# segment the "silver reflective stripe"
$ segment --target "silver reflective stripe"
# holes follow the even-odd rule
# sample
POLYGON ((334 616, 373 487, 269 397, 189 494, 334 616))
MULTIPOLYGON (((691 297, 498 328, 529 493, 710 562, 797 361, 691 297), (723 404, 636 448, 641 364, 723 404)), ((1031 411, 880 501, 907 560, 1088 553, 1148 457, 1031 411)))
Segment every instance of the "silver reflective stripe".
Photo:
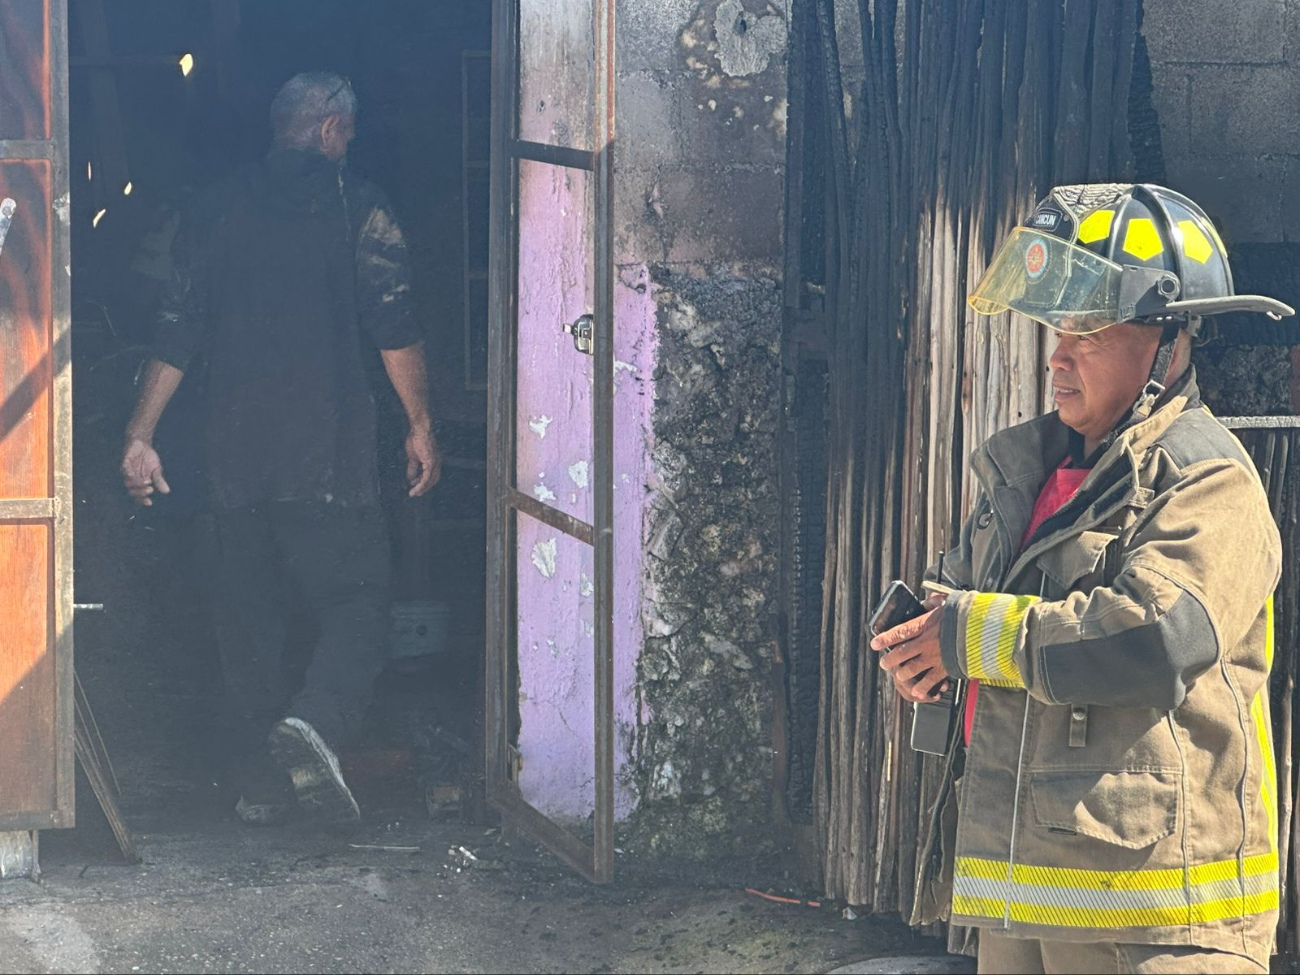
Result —
MULTIPOLYGON (((1141 890, 1122 890, 1015 883, 1014 902, 1041 907, 1119 909, 1177 908, 1189 906, 1189 902, 1202 903, 1240 897, 1242 889, 1237 877, 1192 886, 1190 898, 1183 885, 1172 888, 1141 890)), ((955 877, 954 892, 957 896, 1005 900, 1008 885, 1004 882, 971 877, 955 877)), ((1271 872, 1245 878, 1246 895, 1263 894, 1277 888, 1277 876, 1271 872)))
POLYGON ((987 676, 1002 677, 997 658, 999 639, 1006 622, 1010 606, 1006 600, 991 599, 987 608, 981 629, 979 651, 981 672, 987 676))

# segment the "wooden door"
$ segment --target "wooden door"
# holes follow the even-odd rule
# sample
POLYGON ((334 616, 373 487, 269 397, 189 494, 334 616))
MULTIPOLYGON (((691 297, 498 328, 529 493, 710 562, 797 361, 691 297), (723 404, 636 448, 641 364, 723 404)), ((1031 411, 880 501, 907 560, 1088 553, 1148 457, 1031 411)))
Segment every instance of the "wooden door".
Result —
POLYGON ((70 316, 70 288, 66 0, 4 0, 0 5, 0 831, 72 827, 74 782, 70 316))

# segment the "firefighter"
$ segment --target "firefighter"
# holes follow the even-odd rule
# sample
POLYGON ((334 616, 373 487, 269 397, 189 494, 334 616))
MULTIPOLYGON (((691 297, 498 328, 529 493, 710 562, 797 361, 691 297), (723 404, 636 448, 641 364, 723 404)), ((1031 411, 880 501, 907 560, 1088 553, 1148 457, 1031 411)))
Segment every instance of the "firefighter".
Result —
POLYGON ((1050 362, 1057 411, 994 435, 973 454, 978 499, 939 580, 955 591, 934 596, 930 612, 871 641, 904 699, 933 702, 953 678, 966 682, 944 785, 920 856, 915 924, 941 917, 977 931, 980 972, 1267 972, 1279 907, 1277 774, 1271 744, 1268 679, 1274 653, 1272 596, 1280 575, 1281 541, 1259 478, 1240 442, 1201 405, 1189 351, 1205 317, 1230 312, 1294 313, 1286 304, 1264 297, 1235 295, 1224 245, 1202 208, 1178 193, 1153 185, 1094 184, 1057 187, 1000 248, 968 302, 982 316, 1014 311, 1054 328, 1059 342, 1050 362))

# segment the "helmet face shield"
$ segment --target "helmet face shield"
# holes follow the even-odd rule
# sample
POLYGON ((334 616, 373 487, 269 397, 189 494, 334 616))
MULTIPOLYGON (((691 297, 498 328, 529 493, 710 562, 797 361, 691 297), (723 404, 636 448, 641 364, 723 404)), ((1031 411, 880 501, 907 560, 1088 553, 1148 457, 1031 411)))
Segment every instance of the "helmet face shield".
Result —
POLYGON ((1030 228, 1021 227, 1014 230, 997 253, 977 286, 968 298, 968 303, 979 314, 990 315, 1011 309, 1061 332, 1086 334, 1102 330, 1119 322, 1120 290, 1124 268, 1092 251, 1030 228))

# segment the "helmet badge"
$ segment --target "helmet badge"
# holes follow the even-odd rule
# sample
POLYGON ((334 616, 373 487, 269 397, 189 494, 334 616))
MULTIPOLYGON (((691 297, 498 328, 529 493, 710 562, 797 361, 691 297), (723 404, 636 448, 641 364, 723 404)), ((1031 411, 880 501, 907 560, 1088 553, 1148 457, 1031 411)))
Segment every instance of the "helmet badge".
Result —
POLYGON ((1049 262, 1049 253, 1045 241, 1040 238, 1035 238, 1025 250, 1025 267, 1028 277, 1032 280, 1038 280, 1045 272, 1049 262))

